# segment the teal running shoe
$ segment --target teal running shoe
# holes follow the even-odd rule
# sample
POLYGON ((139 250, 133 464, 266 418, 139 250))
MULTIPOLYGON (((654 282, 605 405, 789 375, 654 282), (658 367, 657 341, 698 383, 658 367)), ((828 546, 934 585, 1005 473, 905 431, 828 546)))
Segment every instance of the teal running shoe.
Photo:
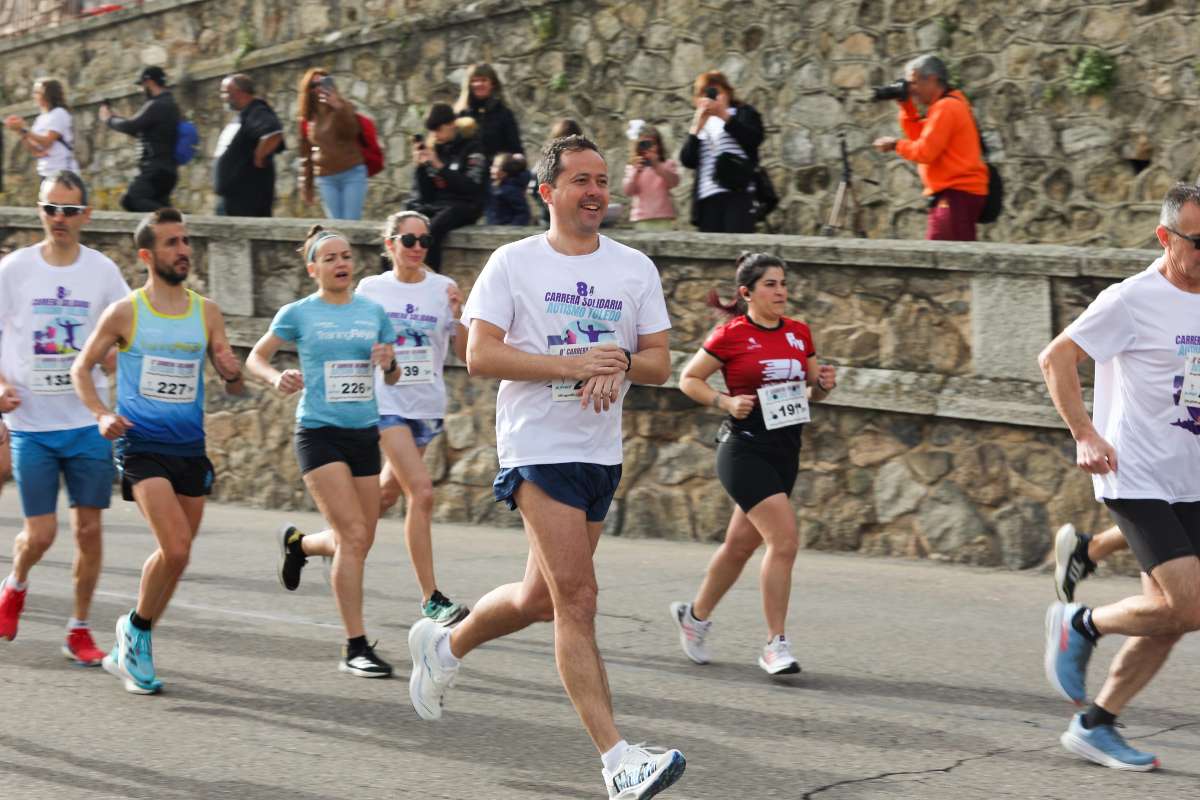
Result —
POLYGON ((1160 766, 1160 762, 1154 754, 1137 750, 1128 744, 1113 725, 1098 725, 1090 729, 1082 726, 1083 713, 1074 715, 1067 731, 1061 735, 1060 740, 1065 749, 1095 763, 1114 769, 1130 771, 1150 771, 1160 766))
POLYGON ((1044 666, 1048 681, 1059 694, 1078 705, 1082 705, 1086 698, 1086 670, 1095 645, 1075 629, 1071 622, 1075 613, 1081 608, 1080 604, 1066 604, 1056 601, 1048 608, 1045 620, 1045 653, 1044 666))
POLYGON ((466 605, 452 601, 435 589, 429 600, 421 605, 421 612, 424 617, 438 624, 451 627, 462 621, 470 612, 466 605))
POLYGON ((146 695, 158 693, 162 688, 162 681, 156 677, 153 661, 151 632, 138 629, 131 624, 129 614, 118 618, 115 629, 115 643, 113 649, 104 659, 102 663, 104 669, 111 674, 123 680, 127 692, 146 695))

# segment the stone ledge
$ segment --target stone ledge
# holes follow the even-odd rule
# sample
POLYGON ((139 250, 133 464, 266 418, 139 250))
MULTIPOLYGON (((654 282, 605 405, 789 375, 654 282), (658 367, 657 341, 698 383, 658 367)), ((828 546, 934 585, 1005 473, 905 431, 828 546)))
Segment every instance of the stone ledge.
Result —
MULTIPOLYGON (((739 253, 750 248, 776 253, 794 265, 843 266, 849 268, 907 268, 939 271, 1055 277, 1095 277, 1121 279, 1139 272, 1158 256, 1160 251, 1044 245, 981 243, 962 244, 913 240, 867 240, 767 234, 737 235, 685 232, 653 233, 614 228, 605 234, 655 257, 734 261, 739 253)), ((319 218, 235 218, 188 214, 190 229, 204 239, 226 235, 231 225, 237 227, 240 239, 299 242, 312 224, 329 222, 319 218)), ((447 247, 465 250, 489 251, 541 229, 488 226, 474 226, 451 232, 447 247)), ((124 212, 95 211, 88 229, 92 232, 131 234, 141 215, 124 212)), ((335 226, 357 244, 371 244, 379 242, 382 221, 337 221, 335 226)), ((0 227, 39 228, 40 224, 33 209, 0 205, 0 227)))
MULTIPOLYGON (((146 0, 141 5, 94 16, 81 18, 39 30, 5 38, 0 41, 0 55, 35 46, 44 45, 57 39, 83 33, 93 34, 103 28, 127 22, 138 18, 166 12, 182 7, 211 0, 146 0)), ((31 103, 21 107, 33 107, 31 103)), ((127 93, 134 94, 134 90, 127 93)), ((128 82, 132 85, 132 79, 128 82)))

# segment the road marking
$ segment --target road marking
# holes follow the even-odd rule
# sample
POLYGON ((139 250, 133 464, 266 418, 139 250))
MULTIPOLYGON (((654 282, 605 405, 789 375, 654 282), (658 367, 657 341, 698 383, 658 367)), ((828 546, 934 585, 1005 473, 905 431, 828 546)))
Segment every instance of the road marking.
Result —
MULTIPOLYGON (((307 625, 317 627, 341 630, 343 625, 318 621, 296 616, 243 611, 215 607, 176 600, 171 600, 170 609, 180 609, 274 622, 307 625)), ((94 595, 136 602, 138 597, 134 594, 97 590, 94 595)))

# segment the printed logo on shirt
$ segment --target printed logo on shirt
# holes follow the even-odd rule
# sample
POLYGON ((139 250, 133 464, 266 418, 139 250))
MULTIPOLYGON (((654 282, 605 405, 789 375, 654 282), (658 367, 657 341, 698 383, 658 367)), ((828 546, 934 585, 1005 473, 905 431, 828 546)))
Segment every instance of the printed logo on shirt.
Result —
POLYGON ((91 304, 88 300, 70 300, 71 291, 66 287, 58 285, 53 298, 33 298, 32 311, 35 316, 33 328, 33 353, 37 355, 59 355, 78 353, 83 343, 84 335, 79 329, 86 326, 91 304))
POLYGON ((620 320, 623 309, 623 300, 602 297, 598 295, 594 286, 582 281, 576 283, 573 291, 567 292, 547 291, 544 296, 546 307, 545 313, 549 314, 570 316, 599 321, 615 322, 620 320))
POLYGON ((794 359, 765 359, 760 361, 763 368, 763 381, 780 381, 801 380, 805 379, 805 371, 801 362, 794 359))
POLYGON ((748 344, 746 349, 749 351, 751 350, 762 349, 763 346, 751 335, 748 339, 748 344))
POLYGON ((365 340, 372 341, 378 336, 378 325, 375 319, 358 319, 351 321, 349 330, 344 329, 344 325, 330 322, 319 322, 315 325, 317 329, 315 333, 318 339, 326 341, 344 341, 365 340))
POLYGON ((785 334, 787 342, 792 348, 797 349, 803 352, 805 348, 804 342, 793 333, 789 331, 785 334))
POLYGON ((408 303, 403 312, 388 312, 388 316, 397 332, 395 343, 396 347, 423 347, 430 345, 431 333, 438 327, 438 317, 434 315, 421 313, 419 305, 408 303))
POLYGON ((1200 386, 1200 374, 1189 374, 1189 372, 1196 372, 1200 358, 1200 336, 1192 335, 1178 335, 1174 338, 1178 349, 1177 354, 1185 359, 1183 374, 1175 375, 1173 381, 1173 401, 1175 406, 1181 406, 1187 413, 1187 418, 1175 421, 1170 425, 1182 428, 1196 435, 1200 435, 1200 406, 1188 404, 1187 397, 1194 401, 1200 386))
POLYGON ((588 344, 596 344, 606 341, 617 341, 616 330, 589 323, 585 327, 583 322, 576 321, 573 326, 568 326, 560 335, 548 335, 547 340, 548 347, 564 345, 573 345, 584 341, 588 344))

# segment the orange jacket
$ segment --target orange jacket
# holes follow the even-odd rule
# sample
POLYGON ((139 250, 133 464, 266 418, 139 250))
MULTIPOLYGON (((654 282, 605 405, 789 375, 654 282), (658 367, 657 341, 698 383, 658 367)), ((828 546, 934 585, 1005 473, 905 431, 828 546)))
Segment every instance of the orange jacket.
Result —
POLYGON ((904 100, 899 113, 899 124, 908 138, 896 142, 896 153, 905 159, 916 162, 926 196, 947 189, 953 189, 976 195, 988 195, 988 169, 982 158, 978 132, 969 103, 960 91, 952 90, 930 106, 927 117, 922 118, 911 100, 904 100))

